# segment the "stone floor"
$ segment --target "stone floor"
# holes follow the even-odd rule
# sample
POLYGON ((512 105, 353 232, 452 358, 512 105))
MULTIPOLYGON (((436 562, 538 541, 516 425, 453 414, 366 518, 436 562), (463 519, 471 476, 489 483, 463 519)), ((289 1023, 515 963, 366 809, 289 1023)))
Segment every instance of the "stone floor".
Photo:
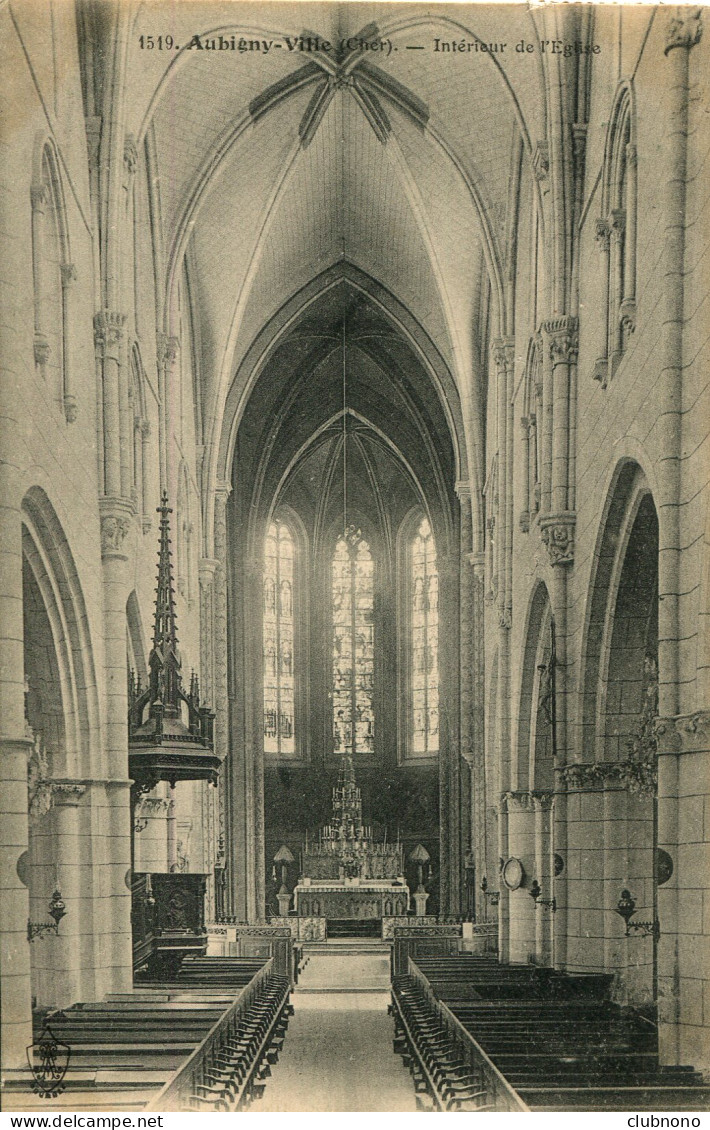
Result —
POLYGON ((282 1054, 269 1079, 262 1100, 252 1106, 252 1112, 414 1112, 416 1108, 412 1079, 392 1049, 393 1024, 386 1011, 389 1000, 389 948, 355 941, 348 945, 320 945, 307 952, 307 961, 292 997, 295 1012, 290 1022, 282 1054))

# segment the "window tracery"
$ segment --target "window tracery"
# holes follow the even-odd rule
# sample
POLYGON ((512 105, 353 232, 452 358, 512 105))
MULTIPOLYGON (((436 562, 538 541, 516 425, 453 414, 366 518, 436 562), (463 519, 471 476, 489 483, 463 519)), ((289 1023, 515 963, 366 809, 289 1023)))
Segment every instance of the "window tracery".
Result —
POLYGON ((266 537, 263 588, 263 613, 264 753, 295 754, 295 709, 293 597, 295 545, 291 532, 285 523, 277 520, 270 524, 266 537))
POLYGON ((411 652, 412 754, 422 755, 439 753, 439 670, 438 647, 438 604, 439 582, 435 544, 429 521, 423 517, 411 545, 411 608, 410 612, 411 652))
POLYGON ((362 538, 361 531, 351 526, 337 541, 332 561, 333 673, 332 684, 334 753, 374 753, 374 562, 368 543, 362 538))

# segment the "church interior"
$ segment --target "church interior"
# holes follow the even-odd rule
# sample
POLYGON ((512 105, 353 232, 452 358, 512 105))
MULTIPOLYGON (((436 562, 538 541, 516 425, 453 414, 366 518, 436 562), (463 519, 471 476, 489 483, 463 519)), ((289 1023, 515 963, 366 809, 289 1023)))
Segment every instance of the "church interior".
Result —
POLYGON ((3 1110, 488 1111, 707 1110, 710 1104, 710 413, 708 314, 709 37, 701 7, 336 2, 11 0, 0 10, 0 390, 0 970, 3 1110))

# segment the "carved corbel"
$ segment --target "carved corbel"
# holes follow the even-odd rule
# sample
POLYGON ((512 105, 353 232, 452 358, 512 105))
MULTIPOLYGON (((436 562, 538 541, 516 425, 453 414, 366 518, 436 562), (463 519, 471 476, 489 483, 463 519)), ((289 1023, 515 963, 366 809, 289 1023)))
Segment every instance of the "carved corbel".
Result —
POLYGON ((124 141, 124 150, 123 154, 124 170, 124 188, 128 191, 130 191, 131 182, 135 174, 138 162, 138 148, 133 134, 127 134, 124 141))
POLYGON ((538 141, 533 152, 532 164, 533 172, 538 182, 542 182, 547 179, 549 171, 549 149, 547 141, 538 141))
POLYGON ((51 354, 51 347, 48 340, 44 334, 35 330, 33 343, 34 357, 35 365, 43 371, 51 354))
POLYGON ((595 362, 592 375, 594 380, 599 382, 602 389, 606 389, 608 385, 609 367, 608 358, 604 357, 600 357, 595 362))
POLYGON ((574 536, 576 517, 575 512, 564 512, 556 514, 549 514, 540 519, 540 529, 541 539, 547 548, 550 564, 554 566, 572 564, 574 560, 574 536))

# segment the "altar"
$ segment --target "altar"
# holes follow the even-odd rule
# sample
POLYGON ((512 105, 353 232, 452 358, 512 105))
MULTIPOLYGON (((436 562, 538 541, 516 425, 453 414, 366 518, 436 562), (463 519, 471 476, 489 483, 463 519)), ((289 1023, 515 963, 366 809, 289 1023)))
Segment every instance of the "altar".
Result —
POLYGON ((316 842, 310 841, 307 833, 301 857, 300 877, 294 891, 294 906, 298 918, 323 918, 331 920, 369 920, 406 915, 409 908, 409 891, 403 876, 404 865, 402 845, 398 842, 387 842, 386 832, 382 842, 376 842, 372 828, 363 823, 360 789, 356 786, 351 754, 344 752, 337 784, 333 790, 331 822, 319 830, 316 842))
POLYGON ((294 890, 295 910, 299 917, 324 917, 331 920, 379 919, 385 917, 406 915, 409 907, 409 891, 403 880, 375 879, 314 880, 302 877, 294 890))

